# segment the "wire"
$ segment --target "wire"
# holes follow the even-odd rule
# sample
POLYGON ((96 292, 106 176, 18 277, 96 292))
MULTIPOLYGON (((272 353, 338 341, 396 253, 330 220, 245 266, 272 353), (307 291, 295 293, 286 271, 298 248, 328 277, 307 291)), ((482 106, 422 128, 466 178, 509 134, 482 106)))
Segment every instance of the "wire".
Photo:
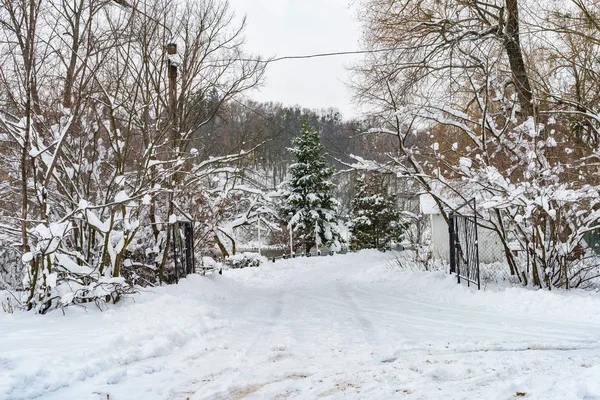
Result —
MULTIPOLYGON (((349 55, 374 54, 384 52, 408 50, 413 50, 418 47, 389 47, 391 48, 386 48, 367 50, 362 50, 344 51, 296 55, 282 56, 264 60, 257 58, 245 58, 214 60, 216 62, 234 62, 232 61, 262 63, 266 65, 280 61, 291 60, 297 60, 349 55)), ((532 29, 527 26, 521 27, 522 31, 529 34, 546 32, 573 33, 569 31, 560 31, 560 29, 567 30, 567 29, 576 28, 587 26, 587 23, 577 23, 579 24, 561 25, 553 28, 536 27, 532 29)))
POLYGON ((343 51, 336 52, 320 53, 300 55, 283 56, 265 60, 255 59, 239 59, 235 61, 241 61, 263 63, 268 64, 281 61, 288 60, 307 59, 328 57, 335 56, 353 55, 364 54, 370 54, 382 52, 387 52, 397 50, 397 48, 382 48, 384 49, 365 50, 343 51))

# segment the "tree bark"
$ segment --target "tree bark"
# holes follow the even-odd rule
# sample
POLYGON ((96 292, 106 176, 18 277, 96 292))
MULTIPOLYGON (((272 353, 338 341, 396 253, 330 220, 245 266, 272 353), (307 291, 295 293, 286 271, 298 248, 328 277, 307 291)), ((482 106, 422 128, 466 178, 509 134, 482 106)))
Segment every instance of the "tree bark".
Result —
POLYGON ((535 115, 532 89, 526 69, 522 50, 520 45, 519 28, 518 0, 505 0, 506 7, 504 41, 504 46, 506 51, 517 92, 522 114, 524 118, 535 115))

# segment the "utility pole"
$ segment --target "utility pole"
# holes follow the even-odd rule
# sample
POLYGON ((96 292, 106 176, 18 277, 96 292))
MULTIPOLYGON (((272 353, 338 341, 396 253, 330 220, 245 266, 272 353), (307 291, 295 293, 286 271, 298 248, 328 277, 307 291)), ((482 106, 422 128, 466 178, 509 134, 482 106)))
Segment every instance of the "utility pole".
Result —
MULTIPOLYGON (((174 42, 166 45, 167 55, 168 79, 168 110, 169 128, 171 132, 171 144, 173 151, 173 159, 177 158, 179 153, 178 146, 179 142, 178 133, 178 118, 177 95, 177 86, 178 68, 180 61, 177 52, 177 46, 174 42)), ((164 270, 168 259, 168 251, 171 241, 175 242, 175 236, 171 237, 171 230, 167 228, 166 232, 165 249, 163 255, 161 264, 159 268, 159 278, 162 283, 164 270)), ((174 208, 173 204, 174 198, 174 191, 178 177, 177 171, 175 170, 171 179, 171 190, 168 196, 168 218, 170 219, 174 212, 174 208)))
MULTIPOLYGON (((172 42, 166 45, 167 55, 168 81, 168 127, 171 132, 171 143, 173 151, 173 158, 177 158, 180 152, 179 148, 180 142, 178 122, 178 109, 177 88, 178 68, 181 63, 181 59, 177 53, 177 44, 172 42)), ((162 27, 173 37, 173 33, 169 27, 149 15, 143 10, 138 9, 135 5, 131 4, 126 0, 112 0, 121 6, 132 10, 146 17, 162 27)), ((162 284, 164 268, 167 262, 170 244, 175 238, 171 238, 171 231, 167 226, 165 245, 162 259, 158 271, 159 279, 162 284)), ((173 190, 171 190, 168 199, 168 219, 174 213, 173 200, 173 190)), ((178 173, 174 171, 171 183, 171 189, 175 189, 175 184, 178 179, 178 173)))
POLYGON ((177 53, 177 43, 169 43, 167 46, 168 68, 168 89, 169 119, 171 134, 172 145, 175 152, 178 152, 178 118, 177 95, 177 84, 179 61, 177 53))

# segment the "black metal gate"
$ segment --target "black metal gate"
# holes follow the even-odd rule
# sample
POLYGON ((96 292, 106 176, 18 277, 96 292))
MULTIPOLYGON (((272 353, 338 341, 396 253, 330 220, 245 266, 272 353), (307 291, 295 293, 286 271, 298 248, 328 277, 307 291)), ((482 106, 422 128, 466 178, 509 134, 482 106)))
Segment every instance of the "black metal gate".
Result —
POLYGON ((194 231, 193 222, 189 221, 178 221, 172 224, 172 243, 175 277, 177 281, 181 278, 186 276, 195 272, 194 241, 194 231))
POLYGON ((477 216, 475 199, 473 199, 449 213, 449 237, 450 259, 450 273, 455 273, 459 284, 463 280, 467 281, 468 287, 472 283, 477 285, 480 290, 480 277, 477 216), (458 212, 468 205, 473 211, 473 215, 466 215, 458 212))

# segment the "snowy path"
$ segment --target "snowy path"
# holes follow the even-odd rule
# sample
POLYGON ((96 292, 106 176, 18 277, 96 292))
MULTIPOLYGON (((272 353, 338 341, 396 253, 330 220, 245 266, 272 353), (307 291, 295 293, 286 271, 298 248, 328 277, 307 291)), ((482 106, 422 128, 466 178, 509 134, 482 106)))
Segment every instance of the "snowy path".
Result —
POLYGON ((441 274, 404 272, 389 269, 389 255, 372 251, 353 255, 283 261, 256 269, 229 271, 222 277, 192 277, 179 285, 159 289, 106 312, 69 310, 69 316, 0 315, 0 399, 191 399, 316 399, 320 398, 381 399, 514 399, 600 399, 600 295, 583 293, 551 293, 513 289, 479 292, 455 285, 454 280, 441 274))

